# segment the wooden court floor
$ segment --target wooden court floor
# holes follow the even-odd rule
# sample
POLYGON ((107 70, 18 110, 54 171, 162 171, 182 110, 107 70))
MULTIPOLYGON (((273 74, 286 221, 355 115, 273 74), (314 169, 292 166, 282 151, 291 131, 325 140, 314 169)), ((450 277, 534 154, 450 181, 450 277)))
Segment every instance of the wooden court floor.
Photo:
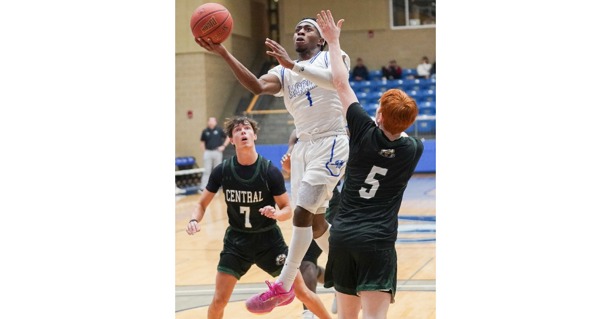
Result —
MULTIPOLYGON (((398 291, 396 295, 396 302, 390 305, 388 318, 405 319, 436 319, 436 181, 435 174, 417 174, 412 177, 405 193, 399 215, 399 237, 396 245, 398 258, 398 291)), ((207 310, 213 294, 216 268, 225 230, 227 226, 226 207, 222 196, 219 192, 214 199, 207 211, 202 222, 202 231, 191 237, 184 230, 199 195, 193 195, 176 197, 175 235, 176 239, 175 281, 176 287, 176 319, 198 319, 207 318, 207 310)), ((273 280, 255 265, 238 282, 230 301, 225 310, 225 319, 258 318, 280 319, 301 318, 302 304, 296 299, 289 305, 276 308, 270 313, 263 315, 255 315, 248 312, 243 302, 251 295, 263 291, 265 280, 273 280)), ((318 285, 318 293, 324 304, 330 312, 335 290, 318 285)), ((286 240, 289 244, 292 233, 291 221, 279 223, 286 240)), ((319 259, 319 264, 324 267, 327 259, 326 255, 322 254, 319 259)), ((338 318, 337 314, 332 314, 333 318, 338 318)))

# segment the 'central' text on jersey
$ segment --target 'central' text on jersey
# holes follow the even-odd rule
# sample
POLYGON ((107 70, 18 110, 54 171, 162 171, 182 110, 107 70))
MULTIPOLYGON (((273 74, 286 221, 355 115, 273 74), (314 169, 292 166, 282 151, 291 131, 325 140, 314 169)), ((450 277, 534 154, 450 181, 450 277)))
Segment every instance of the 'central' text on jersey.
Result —
POLYGON ((226 202, 249 203, 257 203, 263 201, 262 191, 254 191, 234 190, 227 189, 225 192, 226 202))

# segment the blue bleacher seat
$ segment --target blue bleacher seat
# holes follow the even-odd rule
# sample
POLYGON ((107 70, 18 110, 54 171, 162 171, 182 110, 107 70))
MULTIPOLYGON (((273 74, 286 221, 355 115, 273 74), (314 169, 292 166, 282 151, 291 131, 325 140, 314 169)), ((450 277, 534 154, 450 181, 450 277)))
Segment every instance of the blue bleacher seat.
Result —
POLYGON ((363 105, 363 107, 369 116, 375 116, 378 105, 374 103, 367 103, 363 105))
POLYGON ((420 134, 424 134, 435 133, 436 129, 436 119, 434 118, 428 118, 421 117, 416 120, 417 129, 417 133, 420 134))
POLYGON ((385 91, 372 91, 367 94, 366 99, 365 99, 367 103, 371 103, 376 104, 385 91))
POLYGON ((436 90, 436 79, 434 78, 430 78, 428 84, 427 88, 425 87, 424 89, 429 89, 436 90))
POLYGON ((418 104, 418 107, 420 107, 435 108, 436 106, 436 105, 435 101, 425 101, 420 104, 418 104))
POLYGON ((413 90, 416 86, 416 85, 414 81, 416 80, 410 79, 405 79, 404 81, 403 79, 402 89, 405 91, 413 90))
POLYGON ((363 82, 361 81, 350 81, 350 85, 354 91, 355 92, 365 92, 365 89, 364 91, 365 86, 363 82))
POLYGON ((418 97, 418 101, 424 102, 429 101, 436 101, 436 92, 437 91, 428 89, 429 90, 423 90, 419 91, 420 93, 418 97))
POLYGON ((404 80, 402 86, 404 91, 411 90, 420 90, 429 89, 431 85, 431 84, 430 80, 426 79, 406 79, 408 80, 404 80))
POLYGON ((397 79, 393 80, 388 80, 387 83, 387 89, 391 89, 395 88, 402 89, 404 82, 404 81, 400 79, 397 79))
POLYGON ((366 110, 371 110, 376 111, 376 110, 379 106, 379 104, 377 103, 366 103, 366 105, 364 106, 366 110))
POLYGON ((202 177, 203 169, 199 168, 196 162, 195 157, 189 156, 185 156, 181 157, 175 157, 176 172, 175 181, 177 190, 176 195, 184 195, 195 194, 199 189, 202 177))
POLYGON ((380 80, 382 76, 382 72, 379 68, 378 70, 369 70, 369 74, 370 80, 380 80))
POLYGON ((422 115, 436 115, 436 109, 435 102, 431 101, 424 101, 426 102, 418 103, 419 114, 422 115))
POLYGON ((430 80, 426 79, 412 79, 410 83, 412 88, 411 89, 417 90, 421 90, 428 89, 428 88, 430 85, 430 80))
POLYGON ((418 90, 406 90, 405 92, 412 98, 418 101, 421 94, 420 94, 418 90))
POLYGON ((372 80, 371 83, 371 91, 383 91, 387 90, 387 81, 383 80, 372 80))
POLYGON ((415 68, 409 68, 407 69, 402 69, 402 75, 403 79, 404 79, 411 76, 417 75, 417 72, 415 68))
POLYGON ((180 170, 197 168, 197 166, 195 158, 191 156, 187 157, 176 157, 175 160, 175 164, 177 169, 180 170))
POLYGON ((369 94, 366 92, 356 92, 356 97, 357 95, 358 101, 362 104, 364 104, 367 99, 369 94))
POLYGON ((398 79, 396 80, 375 80, 371 81, 372 92, 373 91, 385 91, 389 89, 396 88, 402 89, 404 80, 398 79))
POLYGON ((384 92, 390 89, 402 89, 403 87, 403 80, 380 80, 376 81, 371 81, 372 89, 374 91, 384 91, 384 92))
POLYGON ((427 89, 429 90, 422 90, 422 91, 425 97, 426 96, 436 96, 436 91, 432 89, 427 89))
POLYGON ((360 88, 360 92, 370 92, 372 89, 372 82, 370 81, 361 81, 360 83, 361 87, 360 88))

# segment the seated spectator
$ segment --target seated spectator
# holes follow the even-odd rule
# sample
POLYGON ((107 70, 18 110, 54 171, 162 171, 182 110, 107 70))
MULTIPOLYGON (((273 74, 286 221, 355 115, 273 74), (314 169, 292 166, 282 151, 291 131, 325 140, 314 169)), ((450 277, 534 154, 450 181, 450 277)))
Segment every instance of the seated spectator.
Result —
POLYGON ((350 80, 353 81, 358 81, 369 80, 369 73, 367 68, 363 63, 363 62, 362 58, 358 57, 356 61, 356 65, 352 71, 350 80))
POLYGON ((428 57, 424 56, 421 63, 417 66, 417 73, 416 78, 423 78, 428 79, 430 76, 430 71, 432 67, 432 66, 429 62, 428 57))
POLYGON ((391 60, 388 66, 383 66, 382 69, 382 74, 383 78, 388 79, 386 80, 400 79, 402 75, 402 70, 400 66, 398 66, 396 60, 391 60))
POLYGON ((435 73, 436 66, 435 63, 437 62, 433 62, 432 66, 430 70, 430 78, 435 78, 436 71, 435 73))

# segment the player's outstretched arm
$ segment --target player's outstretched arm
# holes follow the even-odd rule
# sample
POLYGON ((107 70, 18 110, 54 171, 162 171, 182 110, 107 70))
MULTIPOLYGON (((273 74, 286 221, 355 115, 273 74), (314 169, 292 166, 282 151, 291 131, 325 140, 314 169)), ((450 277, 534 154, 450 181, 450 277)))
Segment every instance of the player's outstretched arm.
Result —
POLYGON ((298 73, 322 88, 334 90, 334 86, 332 82, 332 74, 330 69, 317 67, 310 64, 301 62, 297 63, 290 58, 285 48, 275 41, 267 38, 265 43, 270 50, 265 53, 270 56, 274 57, 278 62, 281 65, 285 68, 298 73))
POLYGON ((215 193, 210 192, 205 188, 196 206, 194 211, 191 216, 191 220, 187 223, 186 231, 190 236, 200 231, 199 223, 203 219, 204 213, 206 209, 214 197, 215 193))
POLYGON ((195 40, 200 46, 209 51, 217 54, 222 57, 231 69, 231 70, 239 82, 247 89, 254 94, 275 94, 279 92, 281 88, 281 84, 279 79, 272 75, 266 74, 258 78, 239 61, 221 44, 215 44, 209 39, 205 40, 202 38, 196 38, 195 40))
POLYGON ((335 25, 335 23, 330 10, 323 10, 317 16, 317 20, 323 38, 328 42, 329 46, 330 64, 333 75, 333 83, 343 106, 344 114, 346 114, 349 106, 358 100, 353 90, 349 84, 349 74, 347 69, 342 67, 340 41, 339 40, 341 29, 344 19, 340 19, 335 25))

